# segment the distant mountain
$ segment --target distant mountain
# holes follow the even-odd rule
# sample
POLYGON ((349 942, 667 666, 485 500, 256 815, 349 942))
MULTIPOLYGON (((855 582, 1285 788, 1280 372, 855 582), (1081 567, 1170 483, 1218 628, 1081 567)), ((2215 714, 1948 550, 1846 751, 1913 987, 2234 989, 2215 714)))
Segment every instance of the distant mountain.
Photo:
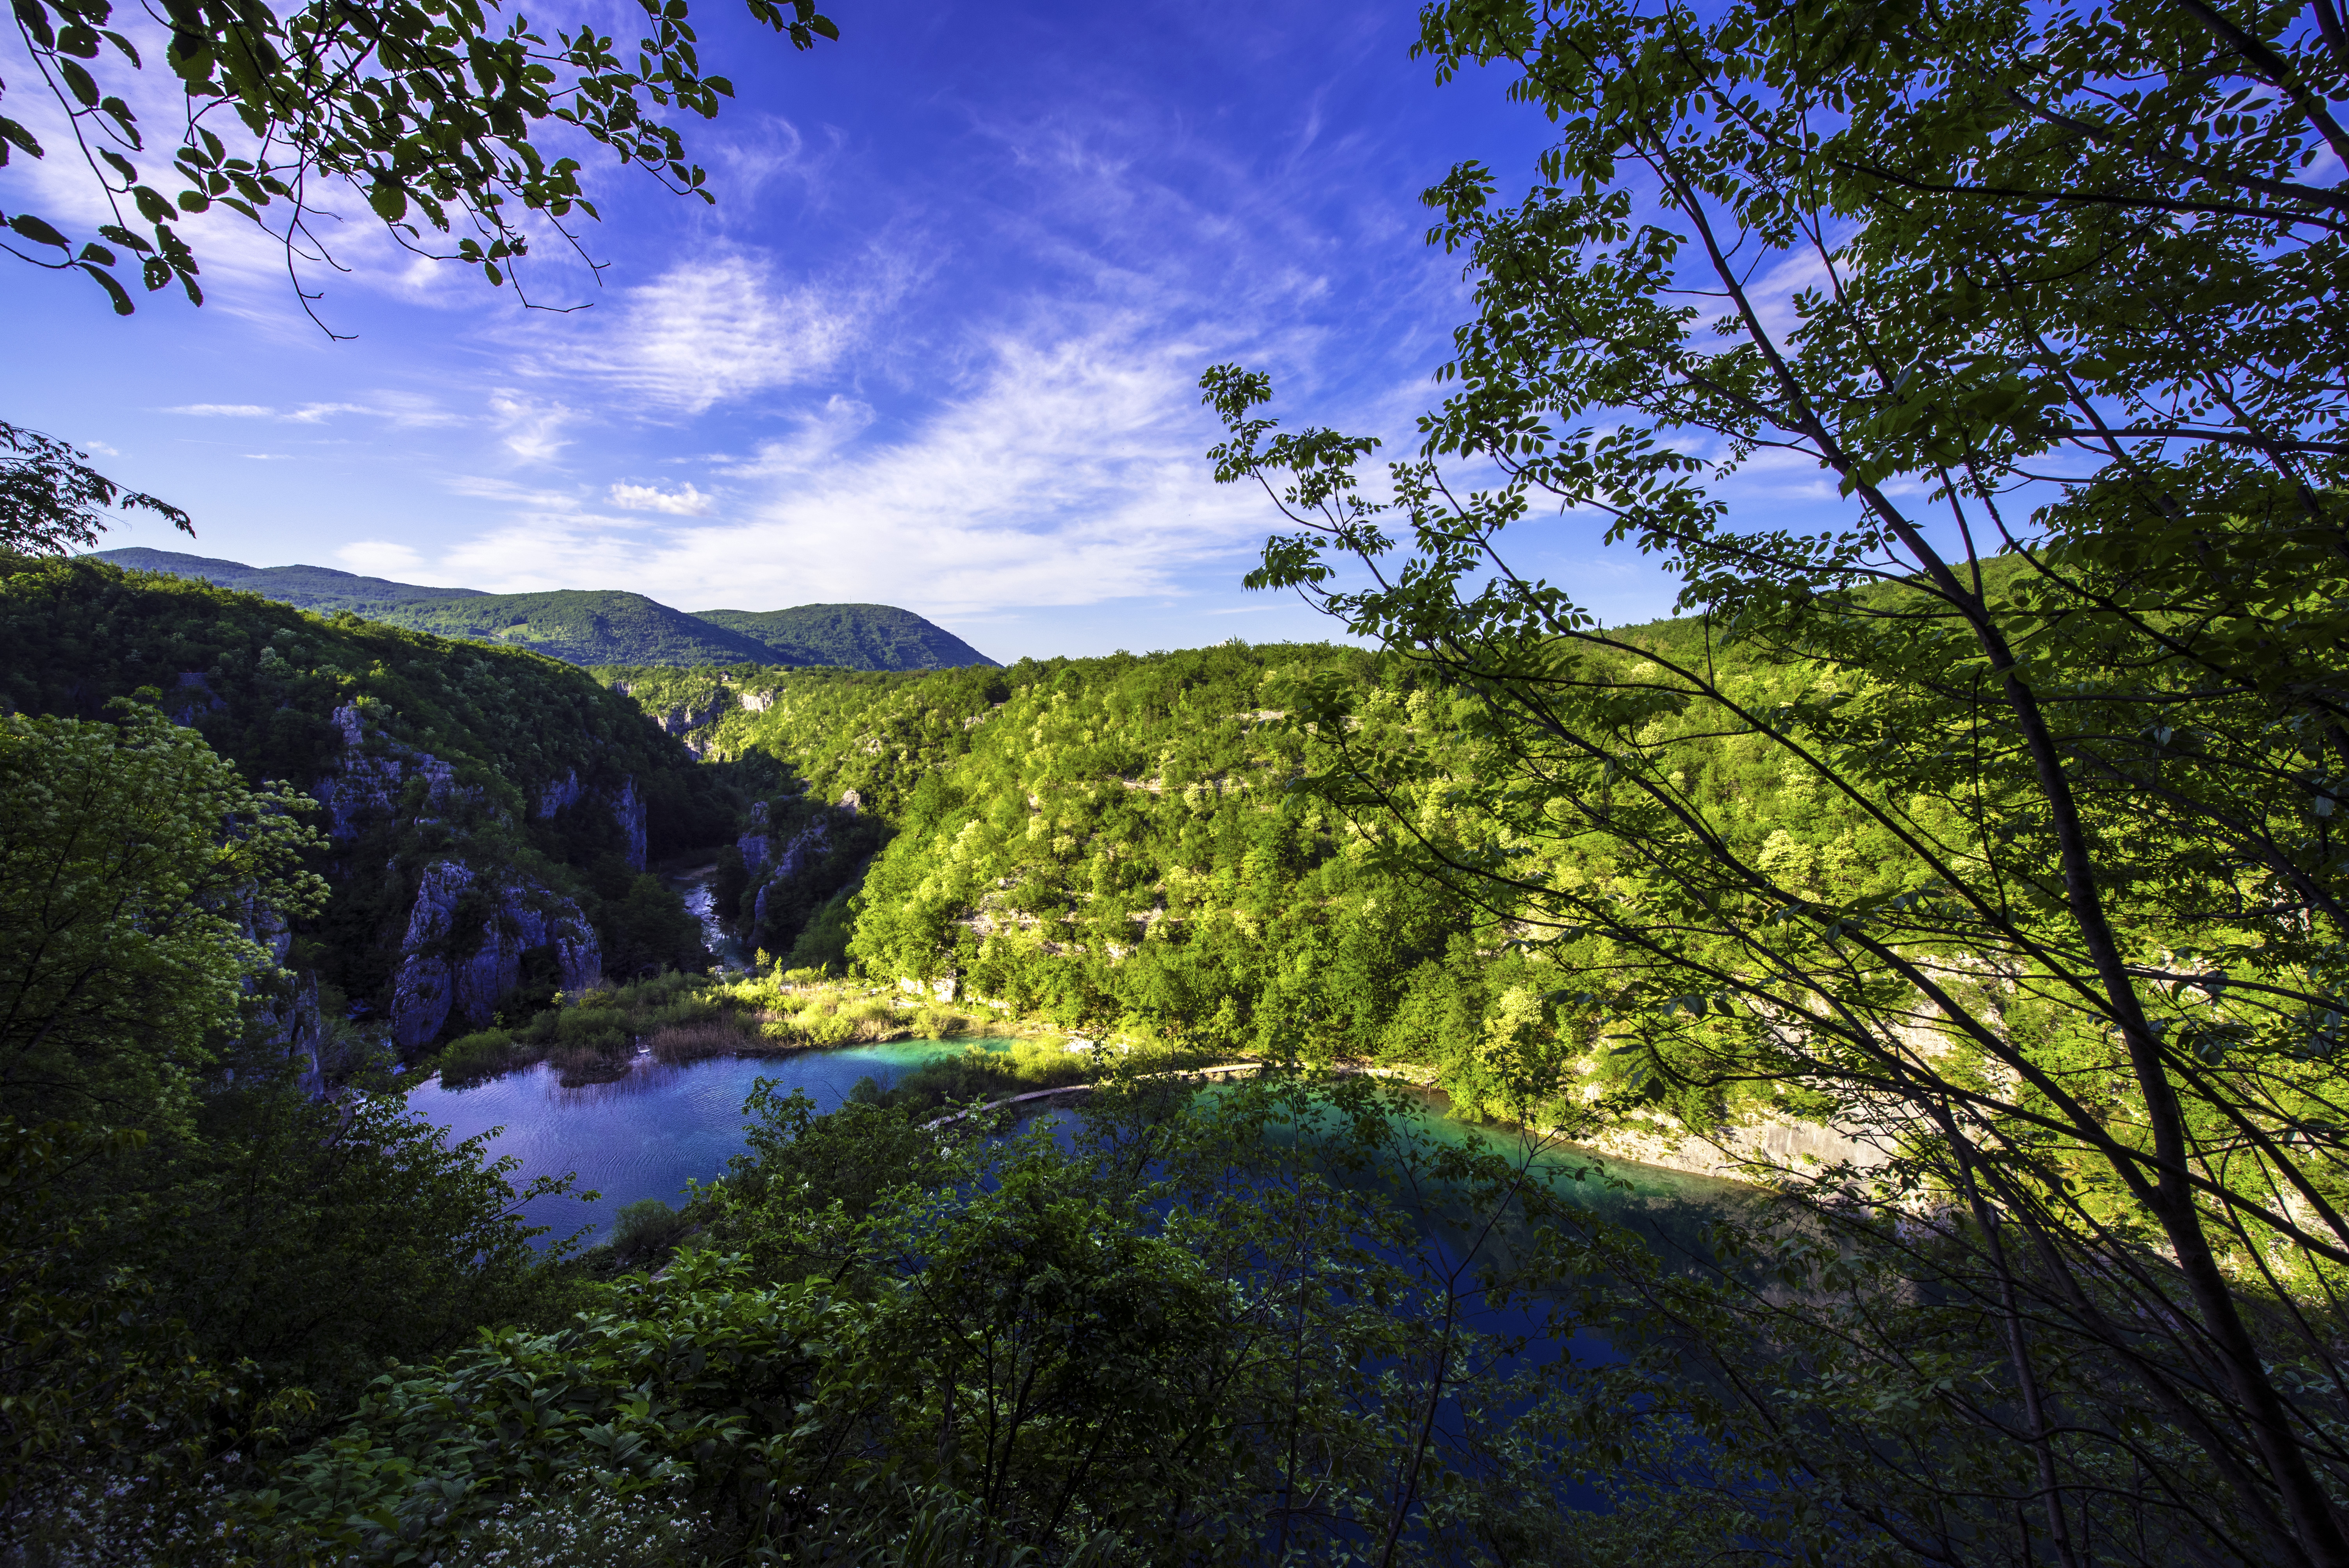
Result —
POLYGON ((719 609, 695 613, 698 619, 755 640, 770 650, 771 662, 797 665, 824 665, 863 669, 907 670, 991 665, 996 663, 951 634, 911 612, 883 604, 809 604, 763 613, 719 609))
POLYGON ((769 612, 716 611, 694 615, 622 591, 563 591, 510 595, 404 583, 305 564, 267 568, 146 548, 98 552, 97 558, 125 569, 160 572, 247 592, 321 614, 347 610, 374 620, 441 636, 515 646, 582 665, 816 665, 890 671, 986 665, 996 663, 941 628, 904 609, 876 604, 814 604, 769 612))
POLYGON ((98 552, 95 557, 127 570, 154 571, 204 581, 223 588, 259 593, 265 597, 320 614, 347 609, 367 615, 379 608, 426 601, 487 596, 471 589, 409 584, 311 565, 257 568, 239 562, 140 547, 98 552))
POLYGON ((576 665, 624 664, 680 665, 777 662, 763 644, 635 593, 617 591, 555 591, 523 594, 491 594, 412 603, 373 613, 372 618, 443 637, 496 643, 522 647, 576 665))

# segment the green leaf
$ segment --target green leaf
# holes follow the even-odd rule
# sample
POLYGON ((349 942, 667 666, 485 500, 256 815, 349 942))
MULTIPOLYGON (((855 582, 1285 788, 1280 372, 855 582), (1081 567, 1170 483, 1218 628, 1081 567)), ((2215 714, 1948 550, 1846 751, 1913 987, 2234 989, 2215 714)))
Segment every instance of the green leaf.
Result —
POLYGON ((62 233, 36 216, 20 212, 8 217, 7 227, 21 236, 36 243, 62 248, 68 248, 68 242, 62 233))
POLYGON ((27 129, 19 123, 5 118, 0 118, 0 167, 5 167, 8 156, 7 148, 12 145, 36 160, 44 156, 43 149, 27 129))
POLYGON ((130 297, 112 273, 96 265, 82 263, 82 269, 100 284, 110 297, 115 314, 127 316, 135 314, 135 306, 130 297))
POLYGON ((95 82, 86 68, 71 58, 54 56, 52 62, 76 99, 86 108, 97 108, 101 95, 95 82))

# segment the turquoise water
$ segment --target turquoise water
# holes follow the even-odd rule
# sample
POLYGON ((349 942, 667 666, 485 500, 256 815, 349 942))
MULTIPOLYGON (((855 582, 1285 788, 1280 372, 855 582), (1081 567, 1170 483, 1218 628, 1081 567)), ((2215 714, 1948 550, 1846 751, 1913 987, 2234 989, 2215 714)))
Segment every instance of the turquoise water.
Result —
POLYGON ((974 1042, 927 1040, 805 1051, 775 1058, 716 1057, 672 1067, 641 1055, 626 1078, 567 1088, 546 1064, 461 1088, 444 1088, 436 1078, 408 1093, 409 1110, 447 1130, 452 1141, 502 1128, 488 1145, 492 1157, 512 1156, 521 1162, 512 1178, 519 1186, 541 1176, 576 1172, 578 1189, 601 1191, 596 1202, 569 1195, 536 1198, 523 1209, 531 1223, 552 1227, 544 1243, 587 1230, 589 1241, 608 1229, 618 1207, 648 1196, 680 1203, 688 1180, 714 1179, 745 1145, 742 1104, 761 1077, 806 1091, 822 1110, 838 1107, 859 1078, 871 1075, 885 1082, 928 1060, 966 1051, 974 1042))
MULTIPOLYGON (((641 1056, 622 1080, 565 1088, 546 1065, 453 1090, 431 1079, 408 1094, 409 1110, 447 1130, 452 1141, 499 1129, 489 1152, 519 1160, 515 1182, 576 1172, 578 1189, 601 1193, 594 1202, 572 1194, 538 1198, 523 1207, 530 1223, 551 1227, 546 1240, 605 1233, 619 1207, 649 1195, 677 1205, 690 1180, 709 1181, 745 1146, 742 1103, 761 1077, 806 1092, 823 1111, 838 1107, 859 1079, 871 1075, 885 1083, 923 1063, 969 1049, 975 1042, 926 1040, 806 1051, 774 1058, 715 1057, 671 1067, 641 1056)), ((1600 1164, 1611 1180, 1577 1182, 1572 1194, 1610 1220, 1642 1231, 1669 1255, 1698 1249, 1696 1229, 1710 1213, 1754 1200, 1754 1189, 1732 1182, 1607 1159, 1600 1164)), ((1433 1138, 1511 1152, 1518 1143, 1512 1130, 1452 1120, 1441 1093, 1415 1094, 1428 1111, 1426 1128, 1433 1138)), ((1545 1155, 1545 1163, 1571 1168, 1596 1157, 1562 1147, 1545 1155)), ((987 1048, 1007 1048, 1009 1041, 978 1042, 987 1048)))

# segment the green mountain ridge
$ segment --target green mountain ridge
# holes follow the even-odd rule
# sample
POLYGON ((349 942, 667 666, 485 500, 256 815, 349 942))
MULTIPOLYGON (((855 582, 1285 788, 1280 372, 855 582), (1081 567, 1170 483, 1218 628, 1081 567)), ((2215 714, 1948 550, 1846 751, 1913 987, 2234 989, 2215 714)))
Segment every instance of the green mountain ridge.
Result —
POLYGON ((347 611, 386 624, 448 638, 522 648, 578 665, 689 666, 758 664, 897 671, 991 665, 996 663, 960 639, 908 610, 880 604, 812 604, 761 612, 719 609, 698 614, 679 611, 636 593, 614 590, 567 590, 513 594, 405 583, 309 565, 258 568, 236 562, 138 547, 96 552, 92 558, 129 570, 156 572, 250 593, 321 614, 347 611))
POLYGON ((207 582, 214 586, 252 593, 322 614, 344 609, 368 615, 382 608, 426 601, 488 596, 476 590, 406 583, 311 565, 257 568, 237 562, 141 547, 96 552, 96 558, 127 570, 151 571, 207 582))
POLYGON ((780 663, 831 665, 857 669, 901 671, 997 665, 969 645, 918 615, 893 606, 862 603, 817 604, 760 613, 721 609, 693 613, 698 619, 761 642, 780 663), (839 656, 844 651, 853 651, 854 657, 839 656))
POLYGON ((609 664, 623 655, 630 662, 657 665, 775 662, 765 645, 630 592, 572 590, 419 602, 388 609, 374 618, 438 636, 522 647, 578 665, 609 664))

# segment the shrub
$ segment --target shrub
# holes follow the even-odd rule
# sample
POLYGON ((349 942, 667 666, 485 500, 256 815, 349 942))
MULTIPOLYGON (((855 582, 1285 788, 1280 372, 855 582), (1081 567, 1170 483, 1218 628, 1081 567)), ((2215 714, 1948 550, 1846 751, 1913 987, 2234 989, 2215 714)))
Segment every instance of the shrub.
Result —
POLYGON ((521 1066, 535 1054, 517 1044, 511 1031, 494 1028, 462 1036, 447 1045, 440 1055, 440 1068, 442 1083, 451 1086, 480 1081, 521 1066))
POLYGON ((646 1197, 622 1207, 616 1215, 610 1244, 622 1262, 633 1263, 646 1260, 670 1248, 687 1227, 685 1219, 657 1197, 646 1197))

